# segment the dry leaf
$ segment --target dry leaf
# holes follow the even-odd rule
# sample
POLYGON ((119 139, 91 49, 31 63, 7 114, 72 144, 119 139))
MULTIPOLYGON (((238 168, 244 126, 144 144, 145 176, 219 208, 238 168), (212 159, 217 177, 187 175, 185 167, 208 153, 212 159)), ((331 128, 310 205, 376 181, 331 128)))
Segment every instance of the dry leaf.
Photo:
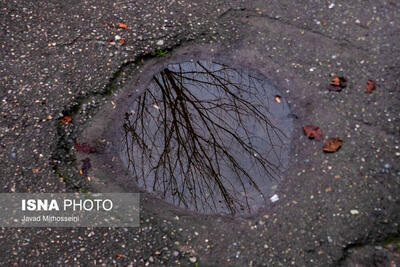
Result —
POLYGON ((331 187, 327 187, 325 190, 326 193, 327 191, 327 193, 332 191, 332 188, 331 187))
POLYGON ((347 79, 344 77, 334 76, 331 81, 330 85, 328 85, 327 89, 331 91, 340 91, 344 88, 346 87, 347 83, 347 79))
POLYGON ((32 170, 34 172, 32 173, 36 173, 35 174, 39 172, 41 168, 39 167, 36 168, 32 170))
POLYGON ((122 254, 117 253, 119 254, 116 255, 117 259, 123 258, 126 256, 122 254))
POLYGON ((368 93, 372 93, 373 89, 374 91, 376 87, 376 82, 372 80, 368 80, 366 86, 366 92, 368 93))
POLYGON ((129 26, 125 24, 121 23, 119 23, 118 26, 119 28, 128 29, 129 29, 129 26))
POLYGON ((64 116, 64 117, 60 119, 60 122, 63 124, 67 124, 72 121, 72 118, 69 116, 64 116))
POLYGON ((320 128, 316 126, 312 125, 307 125, 303 127, 305 133, 308 138, 313 139, 320 140, 322 137, 322 132, 320 128))
POLYGON ((326 152, 336 152, 341 146, 343 142, 344 141, 340 138, 331 138, 326 141, 325 142, 323 147, 323 151, 326 152))
POLYGON ((121 39, 122 40, 117 41, 122 45, 126 44, 125 43, 125 41, 121 39))
POLYGON ((92 147, 86 143, 75 143, 74 147, 78 152, 86 154, 92 153, 96 153, 97 151, 95 147, 92 147))
POLYGON ((109 43, 113 42, 113 38, 111 37, 109 37, 106 41, 109 43))

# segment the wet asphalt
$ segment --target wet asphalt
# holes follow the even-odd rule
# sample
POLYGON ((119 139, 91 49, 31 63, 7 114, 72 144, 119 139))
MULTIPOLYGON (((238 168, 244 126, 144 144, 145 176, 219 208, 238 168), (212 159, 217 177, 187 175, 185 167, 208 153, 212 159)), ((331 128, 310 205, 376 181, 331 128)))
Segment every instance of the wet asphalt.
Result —
MULTIPOLYGON (((144 198, 140 228, 24 228, 0 230, 0 262, 4 265, 77 265, 166 266, 247 266, 392 266, 400 265, 399 252, 394 241, 399 235, 400 131, 399 78, 400 4, 395 1, 284 1, 171 1, 167 4, 163 1, 64 1, 1 1, 0 122, 0 184, 1 192, 62 192, 96 188, 80 174, 73 145, 93 118, 102 119, 103 105, 116 103, 128 86, 130 75, 138 75, 140 69, 147 64, 190 53, 191 48, 258 70, 271 80, 291 102, 294 115, 298 120, 292 155, 292 164, 277 192, 280 199, 251 218, 233 218, 225 216, 198 216, 163 206, 155 200, 144 198), (330 137, 343 138, 342 148, 337 153, 322 153, 322 142, 330 137), (324 140, 308 140, 300 128, 308 123, 322 128, 324 140), (334 75, 347 77, 348 85, 340 92, 327 91, 327 87, 334 75), (370 95, 364 91, 368 78, 376 81, 377 87, 370 95), (63 124, 59 120, 66 115, 73 117, 71 123, 63 124), (167 55, 157 55, 157 51, 168 51, 167 55), (119 23, 126 24, 130 29, 118 27, 119 23)), ((93 172, 103 166, 92 164, 93 172)))

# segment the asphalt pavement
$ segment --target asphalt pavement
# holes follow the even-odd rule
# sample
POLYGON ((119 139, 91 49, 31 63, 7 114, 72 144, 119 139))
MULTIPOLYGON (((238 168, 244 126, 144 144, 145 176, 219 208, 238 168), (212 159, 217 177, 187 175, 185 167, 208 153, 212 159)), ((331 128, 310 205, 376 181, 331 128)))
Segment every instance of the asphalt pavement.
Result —
MULTIPOLYGON (((296 123, 290 166, 276 192, 280 199, 249 217, 234 217, 219 215, 198 215, 171 207, 145 194, 142 200, 141 227, 134 228, 0 228, 0 263, 5 266, 100 265, 143 266, 399 266, 400 170, 400 46, 400 3, 396 1, 277 1, 100 1, 2 1, 0 5, 1 14, 0 107, 0 192, 65 192, 106 190, 79 173, 80 159, 73 142, 84 140, 95 141, 103 136, 112 140, 113 129, 107 128, 121 109, 117 105, 125 102, 127 92, 141 75, 150 76, 163 64, 189 57, 214 59, 261 73, 280 89, 290 102, 296 123), (322 128, 322 141, 308 139, 301 128, 309 123, 322 128), (343 139, 342 147, 335 153, 323 153, 323 142, 332 137, 343 139), (339 92, 328 89, 333 76, 345 77, 348 85, 339 92), (366 92, 367 80, 376 81, 376 88, 370 93, 366 92), (93 125, 105 128, 95 137, 90 135, 93 125)), ((93 155, 90 173, 114 190, 126 191, 124 176, 119 170, 105 170, 104 158, 93 155)))

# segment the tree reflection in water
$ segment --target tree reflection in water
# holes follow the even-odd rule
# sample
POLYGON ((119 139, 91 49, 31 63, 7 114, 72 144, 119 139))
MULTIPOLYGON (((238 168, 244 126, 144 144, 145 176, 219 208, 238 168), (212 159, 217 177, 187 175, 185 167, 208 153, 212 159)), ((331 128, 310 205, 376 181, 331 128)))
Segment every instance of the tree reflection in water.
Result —
POLYGON ((277 184, 287 163, 289 137, 291 133, 291 121, 288 117, 289 111, 286 103, 277 103, 274 98, 276 90, 264 81, 248 74, 220 64, 203 61, 170 65, 154 77, 150 85, 131 107, 134 112, 126 115, 124 124, 127 160, 139 185, 158 194, 163 198, 174 204, 204 213, 222 212, 235 213, 249 213, 262 204, 270 192, 272 186, 277 184))

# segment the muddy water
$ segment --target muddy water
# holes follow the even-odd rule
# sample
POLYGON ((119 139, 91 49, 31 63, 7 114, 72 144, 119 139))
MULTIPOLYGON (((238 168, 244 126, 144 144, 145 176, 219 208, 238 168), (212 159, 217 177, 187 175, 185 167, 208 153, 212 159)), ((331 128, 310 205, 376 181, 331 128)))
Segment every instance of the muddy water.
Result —
POLYGON ((243 70, 237 70, 225 65, 207 61, 195 61, 169 65, 154 77, 143 94, 134 101, 126 114, 124 128, 126 133, 125 146, 122 157, 139 186, 165 200, 178 206, 202 213, 223 213, 250 214, 266 204, 281 180, 288 165, 289 148, 293 127, 288 104, 282 93, 263 77, 243 70))

